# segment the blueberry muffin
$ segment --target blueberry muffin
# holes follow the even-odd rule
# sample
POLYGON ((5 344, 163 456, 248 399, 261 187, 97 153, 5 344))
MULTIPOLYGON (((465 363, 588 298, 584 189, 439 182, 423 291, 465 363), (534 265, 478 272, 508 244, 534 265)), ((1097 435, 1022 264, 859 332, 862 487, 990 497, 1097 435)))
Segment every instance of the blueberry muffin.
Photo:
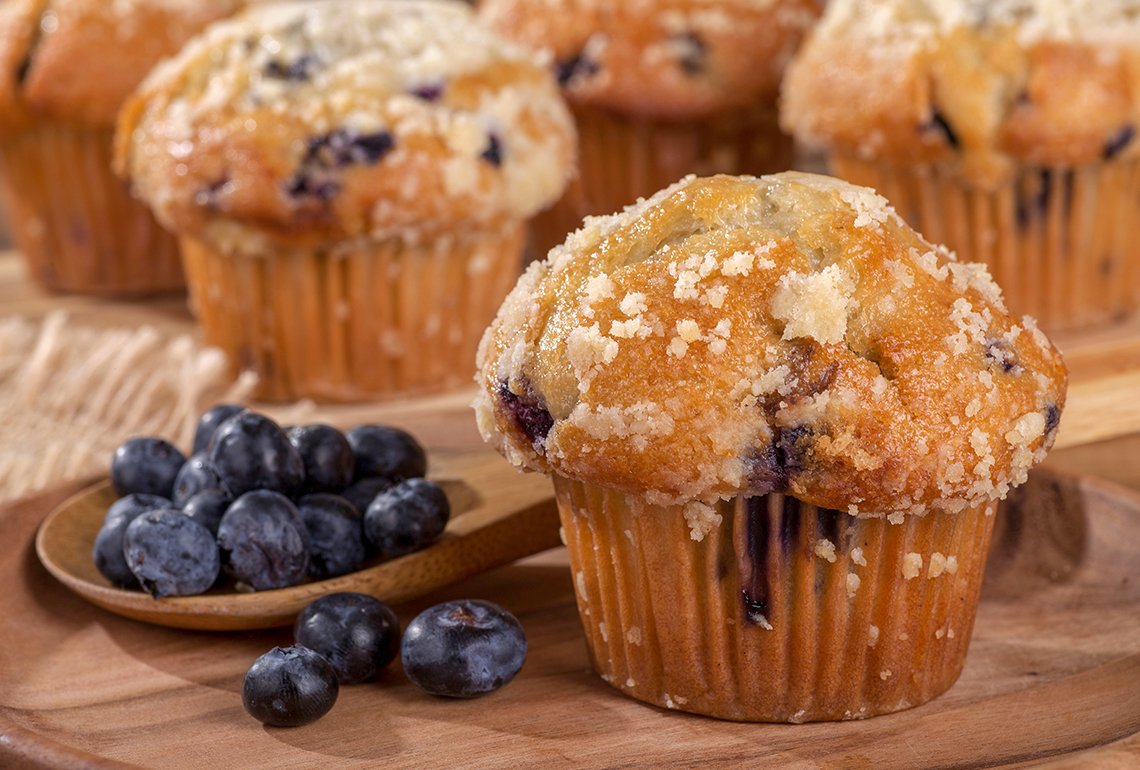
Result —
POLYGON ((851 181, 874 187, 889 198, 904 218, 931 239, 948 245, 964 258, 987 264, 1014 311, 1034 314, 1048 331, 1086 328, 1116 321, 1140 309, 1140 35, 1140 4, 1134 0, 946 0, 834 0, 791 67, 784 85, 782 120, 797 138, 830 151, 833 172, 851 181))
POLYGON ((438 390, 469 381, 479 336, 517 276, 526 218, 561 194, 573 164, 574 127, 551 73, 533 54, 478 27, 468 6, 446 0, 332 1, 257 5, 239 17, 214 26, 153 72, 121 113, 115 160, 134 191, 183 242, 192 302, 207 341, 228 351, 234 364, 259 374, 262 398, 349 401, 438 390))
POLYGON ((518 467, 552 475, 583 623, 595 668, 613 686, 648 703, 736 720, 799 721, 859 718, 919 705, 949 688, 961 671, 972 627, 996 503, 1044 457, 1056 434, 1068 381, 1062 359, 1030 317, 1012 318, 984 266, 962 262, 912 231, 877 193, 827 177, 791 172, 769 176, 688 178, 619 215, 593 218, 522 276, 480 344, 477 419, 483 436, 518 467))
POLYGON ((602 0, 480 0, 480 18, 512 39, 553 52, 553 69, 574 112, 580 135, 580 173, 561 203, 539 218, 534 237, 542 254, 576 228, 584 215, 609 213, 652 193, 690 173, 766 173, 791 167, 792 143, 777 127, 775 99, 783 69, 804 33, 820 13, 821 0, 667 0, 649 3, 613 3, 602 0))
POLYGON ((12 237, 25 258, 31 276, 47 289, 106 295, 137 295, 180 289, 184 284, 175 240, 159 227, 148 210, 133 199, 111 169, 111 148, 116 115, 122 103, 152 67, 212 21, 236 12, 238 0, 133 0, 129 2, 96 0, 12 0, 0 4, 0 187, 12 237))

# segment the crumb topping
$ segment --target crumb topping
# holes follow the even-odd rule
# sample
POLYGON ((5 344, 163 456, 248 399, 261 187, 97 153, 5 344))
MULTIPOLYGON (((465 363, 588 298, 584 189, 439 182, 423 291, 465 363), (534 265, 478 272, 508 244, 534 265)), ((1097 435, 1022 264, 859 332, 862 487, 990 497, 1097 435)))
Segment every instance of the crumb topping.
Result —
POLYGON ((1040 165, 1071 165, 1140 156, 1140 2, 1131 0, 832 0, 790 68, 783 86, 783 122, 802 142, 839 148, 862 157, 904 162, 924 161, 947 165, 980 185, 996 184, 1014 172, 1011 159, 1040 165), (859 109, 853 110, 834 94, 860 94, 859 109))
POLYGON ((482 0, 478 5, 482 20, 510 38, 553 53, 552 68, 570 101, 652 118, 689 119, 772 100, 783 70, 806 30, 815 22, 820 10, 819 0, 661 0, 612 3, 605 0, 482 0))
POLYGON ((331 0, 324 2, 256 5, 240 16, 213 26, 153 72, 120 117, 116 165, 169 228, 214 241, 268 238, 295 244, 306 236, 319 243, 358 237, 417 237, 473 227, 493 227, 527 218, 560 195, 572 166, 575 139, 571 119, 543 58, 482 28, 466 5, 442 0, 331 0))
MULTIPOLYGON (((1066 374, 1060 356, 1029 319, 1011 319, 984 268, 964 267, 908 229, 881 197, 830 178, 792 172, 765 177, 688 178, 614 216, 593 218, 523 276, 481 343, 477 418, 482 434, 516 465, 623 490, 658 505, 700 503, 706 507, 733 496, 783 492, 811 504, 862 516, 885 516, 893 523, 930 510, 958 511, 1001 498, 1043 459, 1054 438, 1065 396, 1066 374), (505 389, 548 418, 538 441, 512 400, 497 397, 505 389)), ((685 515, 695 538, 703 537, 713 518, 694 506, 685 515)), ((826 541, 815 552, 827 559, 826 541)))

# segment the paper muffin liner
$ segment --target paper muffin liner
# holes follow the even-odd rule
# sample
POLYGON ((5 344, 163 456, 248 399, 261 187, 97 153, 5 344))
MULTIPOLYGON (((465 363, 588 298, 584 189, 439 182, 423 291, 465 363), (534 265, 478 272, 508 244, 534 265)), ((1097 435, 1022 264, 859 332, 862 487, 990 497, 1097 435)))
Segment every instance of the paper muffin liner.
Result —
POLYGON ((779 494, 728 501, 716 506, 650 506, 637 497, 554 476, 554 484, 582 622, 593 665, 603 679, 629 696, 659 706, 739 721, 799 722, 864 718, 920 705, 952 687, 963 667, 974 620, 994 516, 993 505, 960 513, 902 517, 901 523, 818 508, 779 494))
POLYGON ((0 181, 10 234, 26 260, 30 274, 40 284, 49 290, 110 296, 136 296, 183 289, 184 281, 176 239, 159 226, 148 208, 131 197, 125 184, 111 170, 112 128, 81 125, 58 121, 41 121, 30 129, 0 137, 0 181))
POLYGON ((756 175, 790 169, 795 158, 792 139, 779 130, 775 105, 761 105, 750 109, 690 122, 670 122, 641 119, 598 108, 576 107, 574 113, 579 135, 578 174, 557 204, 536 216, 532 223, 531 254, 536 258, 544 256, 550 248, 563 242, 568 234, 579 228, 585 215, 611 214, 672 184, 690 173, 702 176, 720 173, 756 175))
POLYGON ((225 350, 235 370, 247 369, 259 375, 258 399, 285 401, 305 397, 328 402, 349 402, 434 392, 469 385, 474 372, 475 351, 483 332, 518 276, 525 225, 515 223, 500 230, 441 237, 417 245, 398 239, 341 246, 335 251, 280 250, 264 256, 224 254, 192 239, 183 239, 183 248, 192 309, 198 319, 206 342, 225 350))
POLYGON ((972 188, 951 170, 933 164, 906 166, 866 161, 843 153, 831 158, 833 172, 851 182, 873 187, 888 199, 903 218, 930 241, 950 246, 962 260, 984 262, 1003 291, 1010 310, 1034 316, 1045 330, 1054 332, 1102 325, 1121 320, 1140 309, 1140 162, 1122 160, 1077 167, 1026 167, 997 189, 972 188))

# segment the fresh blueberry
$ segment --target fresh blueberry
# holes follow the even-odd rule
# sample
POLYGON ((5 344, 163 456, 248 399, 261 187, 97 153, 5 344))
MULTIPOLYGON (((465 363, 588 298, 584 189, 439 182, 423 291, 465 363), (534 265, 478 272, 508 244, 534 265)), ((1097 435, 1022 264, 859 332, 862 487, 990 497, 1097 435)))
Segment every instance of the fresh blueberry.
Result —
POLYGON ((502 140, 493 132, 488 135, 488 144, 481 154, 480 157, 493 166, 498 167, 502 166, 504 154, 502 140))
POLYGON ((366 537, 380 559, 389 559, 418 550, 438 538, 445 528, 450 516, 450 506, 445 493, 439 486, 425 479, 413 478, 401 482, 376 497, 368 508, 364 516, 364 529, 366 537))
POLYGON ((192 449, 192 454, 197 454, 206 451, 215 431, 220 425, 231 417, 245 410, 245 407, 235 404, 219 404, 204 412, 199 419, 196 429, 192 449))
POLYGON ((475 600, 458 600, 440 604, 425 610, 410 622, 404 633, 401 646, 401 661, 408 678, 420 688, 432 694, 453 697, 473 697, 496 690, 511 681, 521 668, 526 658, 527 642, 522 626, 513 615, 494 603, 475 600))
POLYGON ((356 480, 369 477, 383 477, 395 480, 425 476, 427 468, 427 460, 425 450, 412 435, 398 428, 380 425, 361 425, 349 430, 346 435, 354 456, 356 480))
POLYGON ((183 514, 188 516, 204 526, 216 536, 220 522, 233 499, 224 489, 204 489, 191 497, 181 508, 183 514))
POLYGON ((110 506, 105 516, 104 523, 96 536, 93 548, 93 560, 98 571, 114 585, 121 587, 135 587, 137 582, 126 561, 123 546, 123 536, 129 524, 140 515, 152 510, 170 507, 171 503, 168 499, 154 495, 142 494, 131 494, 118 500, 110 506))
POLYGON ((303 492, 339 492, 351 484, 354 470, 354 458, 351 447, 343 433, 334 427, 322 423, 288 428, 285 435, 300 455, 304 466, 305 479, 303 492))
POLYGON ((366 556, 362 525, 362 515, 358 509, 341 496, 324 493, 305 495, 298 501, 297 508, 308 531, 309 539, 309 576, 319 580, 352 572, 360 567, 366 556))
POLYGON ((205 452, 200 452, 193 455, 183 464, 176 477, 173 488, 172 497, 173 502, 176 507, 183 507, 189 499, 200 492, 208 489, 225 490, 222 480, 216 469, 209 461, 205 452))
POLYGON ((309 538, 305 525, 293 503, 281 494, 268 490, 257 490, 244 494, 229 506, 218 527, 217 542, 221 550, 223 568, 235 579, 259 590, 287 587, 299 583, 305 576, 308 565, 309 538))
POLYGON ((344 490, 341 495, 360 511, 365 512, 377 496, 391 488, 396 483, 389 479, 381 477, 362 478, 344 490))
POLYGON ((276 647, 255 660, 246 673, 243 681, 242 701, 247 713, 267 725, 281 727, 293 727, 308 724, 325 715, 334 705, 340 692, 336 673, 331 664, 319 654, 302 646, 283 647, 276 647))
POLYGON ((334 668, 341 684, 355 684, 374 679, 399 653, 399 623, 396 615, 389 607, 373 597, 358 593, 342 592, 327 595, 316 600, 303 609, 295 622, 294 635, 296 643, 313 650, 323 656, 334 668))
POLYGON ((136 437, 127 440, 117 448, 113 456, 110 475, 115 490, 119 496, 137 493, 151 494, 171 498, 176 476, 187 458, 170 443, 158 437, 136 437))
POLYGON ((250 411, 244 411, 229 418, 218 427, 210 443, 207 457, 216 470, 223 484, 235 497, 256 489, 269 489, 293 498, 300 490, 304 481, 304 464, 300 455, 278 424, 266 416, 250 411))
POLYGON ((185 596, 203 593, 213 585, 220 571, 219 551, 214 536, 203 526, 174 508, 165 508, 147 512, 134 519, 126 529, 123 539, 124 554, 128 565, 143 589, 156 598, 168 596, 185 596))

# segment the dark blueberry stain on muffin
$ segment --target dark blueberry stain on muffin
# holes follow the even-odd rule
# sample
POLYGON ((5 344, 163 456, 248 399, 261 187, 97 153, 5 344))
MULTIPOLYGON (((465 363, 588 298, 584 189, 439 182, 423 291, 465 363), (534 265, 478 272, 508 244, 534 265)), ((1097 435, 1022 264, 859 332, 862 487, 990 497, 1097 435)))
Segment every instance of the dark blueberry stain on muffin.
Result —
POLYGON ((671 38, 677 52, 677 58, 678 64, 684 73, 690 76, 698 76, 707 70, 708 48, 707 43, 692 31, 676 35, 671 38))
POLYGON ((745 619, 752 624, 768 623, 770 588, 768 581, 768 537, 770 520, 767 497, 750 497, 746 502, 745 520, 746 560, 741 578, 741 592, 745 619))
POLYGON ((791 476, 804 468, 805 457, 808 448, 806 439, 810 439, 812 432, 808 426, 798 426, 789 428, 774 428, 771 444, 758 450, 744 460, 748 471, 750 489, 756 494, 765 494, 787 490, 791 476))
POLYGON ((286 190, 291 197, 308 197, 328 202, 339 190, 340 184, 333 172, 354 165, 374 165, 395 147, 394 137, 386 131, 381 131, 365 134, 342 128, 310 139, 298 170, 286 185, 286 190))
POLYGON ((529 438, 537 451, 541 451, 547 436, 553 425, 553 417, 530 387, 525 388, 522 396, 513 392, 505 381, 500 383, 498 393, 499 401, 520 431, 529 438))
POLYGON ((422 84, 411 88, 409 92, 414 96, 424 101, 431 102, 438 101, 444 93, 445 87, 443 82, 433 82, 422 84))
POLYGON ((801 518, 799 501, 794 498, 785 496, 783 500, 779 533, 782 551, 786 554, 791 552, 799 533, 801 518))
POLYGON ((1041 220, 1050 206, 1054 195, 1061 195, 1061 207, 1067 211, 1071 205, 1074 182, 1074 172, 1060 172, 1059 185, 1055 173, 1048 169, 1038 169, 1026 177, 1019 192, 1016 207, 1016 218, 1019 226, 1025 228, 1041 220))
POLYGON ((939 111, 935 109, 932 114, 930 120, 919 128, 924 132, 938 132, 945 140, 950 147, 954 149, 960 148, 960 139, 946 117, 939 111))
POLYGON ((488 133, 488 144, 479 157, 496 167, 501 167, 503 160, 503 145, 498 136, 493 133, 488 133))
POLYGON ((1046 405, 1044 412, 1045 423, 1044 428, 1044 434, 1046 437, 1052 434, 1058 427, 1060 419, 1060 411, 1056 404, 1051 403, 1046 405))
POLYGON ((22 86, 26 80, 32 64, 32 58, 30 53, 21 59, 16 68, 15 73, 15 81, 18 86, 22 86))
POLYGON ((321 65, 321 61, 318 56, 312 53, 306 53, 291 62, 285 62, 278 60, 272 60, 268 62, 263 71, 266 77, 289 81, 308 81, 321 65))
POLYGON ((600 71, 600 65, 595 61, 589 58, 582 52, 569 58, 556 61, 554 68, 556 78, 561 86, 570 86, 577 82, 591 78, 600 71))
POLYGON ((816 508, 816 525, 818 538, 828 540, 836 547, 837 551, 841 550, 842 542, 841 533, 843 524, 847 521, 849 514, 826 508, 816 508))
POLYGON ((984 357, 990 365, 1007 374, 1018 374, 1023 370, 1018 361, 1016 351, 1004 340, 997 338, 991 338, 984 344, 984 357))
POLYGON ((1134 126, 1129 123, 1123 126, 1106 141, 1102 153, 1104 160, 1110 160, 1123 152, 1136 137, 1136 131, 1134 126))
POLYGON ((229 177, 223 177, 199 189, 194 196, 194 203, 198 206, 213 211, 219 210, 221 198, 231 184, 229 177))

